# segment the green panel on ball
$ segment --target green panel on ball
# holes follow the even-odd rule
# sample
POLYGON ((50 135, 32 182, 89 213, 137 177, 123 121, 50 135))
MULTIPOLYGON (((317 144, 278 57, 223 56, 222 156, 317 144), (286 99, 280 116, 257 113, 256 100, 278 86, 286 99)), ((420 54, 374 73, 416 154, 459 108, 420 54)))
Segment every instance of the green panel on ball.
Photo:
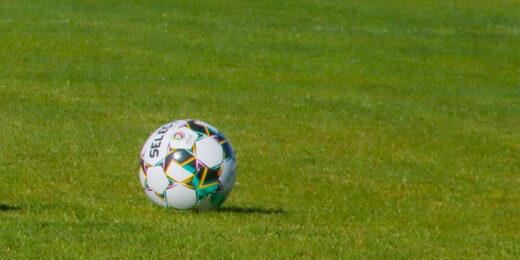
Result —
POLYGON ((217 194, 212 194, 210 198, 209 197, 211 204, 212 204, 217 207, 221 207, 219 206, 226 200, 227 196, 227 194, 223 193, 215 193, 217 194))
POLYGON ((182 166, 185 169, 194 174, 198 171, 196 169, 195 167, 196 161, 194 160, 182 166))
POLYGON ((218 182, 216 182, 210 185, 206 185, 206 186, 201 185, 201 180, 196 176, 195 175, 192 181, 192 182, 197 195, 199 201, 206 197, 207 195, 212 193, 213 192, 218 190, 219 188, 218 182))

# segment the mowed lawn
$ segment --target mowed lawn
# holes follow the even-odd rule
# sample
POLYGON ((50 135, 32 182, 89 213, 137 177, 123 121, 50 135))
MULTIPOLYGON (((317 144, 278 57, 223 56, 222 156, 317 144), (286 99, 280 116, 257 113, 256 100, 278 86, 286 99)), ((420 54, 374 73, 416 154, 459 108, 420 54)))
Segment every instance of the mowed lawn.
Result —
POLYGON ((520 258, 520 2, 511 0, 372 1, 294 0, 279 1, 71 0, 1 0, 0 5, 0 258, 37 259, 62 258, 228 259, 357 258, 520 258), (149 134, 165 122, 189 117, 209 122, 222 130, 237 151, 238 171, 236 188, 219 212, 179 212, 158 207, 149 200, 140 187, 137 169, 140 149, 149 134))

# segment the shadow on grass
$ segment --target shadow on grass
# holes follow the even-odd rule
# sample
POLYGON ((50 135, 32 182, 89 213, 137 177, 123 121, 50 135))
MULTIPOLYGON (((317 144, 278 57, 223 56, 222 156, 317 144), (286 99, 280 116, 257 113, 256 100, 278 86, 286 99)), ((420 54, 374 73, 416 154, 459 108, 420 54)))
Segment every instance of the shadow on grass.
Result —
POLYGON ((0 212, 5 211, 12 211, 21 209, 21 208, 17 206, 7 205, 9 204, 0 203, 0 212))
POLYGON ((233 206, 229 207, 223 207, 215 211, 222 212, 228 212, 244 214, 284 214, 287 212, 282 209, 268 209, 253 207, 236 207, 233 206))

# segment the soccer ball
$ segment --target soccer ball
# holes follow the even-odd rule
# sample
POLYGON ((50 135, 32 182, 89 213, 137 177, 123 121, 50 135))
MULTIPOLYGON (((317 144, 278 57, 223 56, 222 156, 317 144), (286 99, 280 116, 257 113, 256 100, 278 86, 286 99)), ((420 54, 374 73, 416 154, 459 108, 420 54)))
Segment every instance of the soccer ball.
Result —
POLYGON ((142 188, 148 197, 155 203, 163 207, 178 209, 182 210, 189 209, 205 210, 218 208, 227 198, 231 192, 236 178, 236 159, 232 146, 222 133, 214 127, 204 122, 195 120, 178 120, 163 125, 154 132, 145 143, 141 151, 139 166, 139 175, 142 188))

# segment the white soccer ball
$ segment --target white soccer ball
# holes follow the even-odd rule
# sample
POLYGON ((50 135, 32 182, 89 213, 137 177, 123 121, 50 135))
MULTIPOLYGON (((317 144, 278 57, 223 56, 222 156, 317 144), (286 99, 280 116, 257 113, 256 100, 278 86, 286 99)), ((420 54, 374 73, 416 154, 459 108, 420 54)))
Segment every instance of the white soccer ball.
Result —
POLYGON ((204 210, 218 208, 229 196, 235 183, 236 175, 236 159, 232 146, 222 133, 214 127, 204 122, 195 120, 178 120, 163 125, 152 134, 145 143, 141 151, 139 167, 139 174, 141 185, 148 197, 155 203, 163 207, 178 209, 193 209, 204 210))

